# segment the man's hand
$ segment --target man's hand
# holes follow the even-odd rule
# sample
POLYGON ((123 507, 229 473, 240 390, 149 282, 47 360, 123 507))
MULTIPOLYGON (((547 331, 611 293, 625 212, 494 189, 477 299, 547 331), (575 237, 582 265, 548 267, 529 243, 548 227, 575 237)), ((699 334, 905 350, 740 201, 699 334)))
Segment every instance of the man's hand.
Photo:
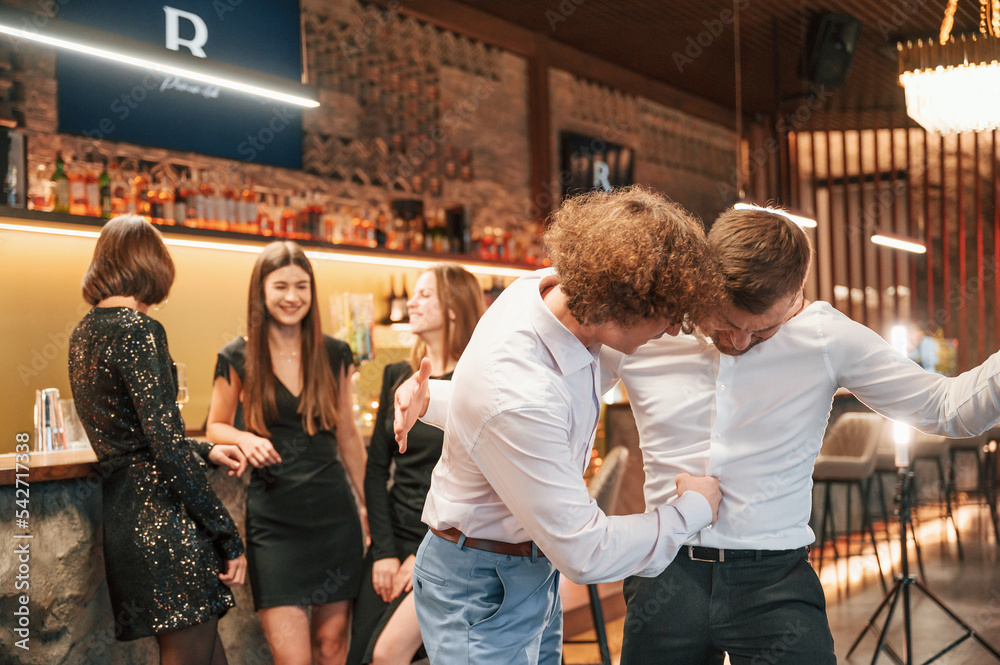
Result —
POLYGON ((414 425, 419 417, 426 412, 429 402, 429 386, 428 382, 431 372, 431 363, 429 359, 424 358, 417 373, 410 377, 397 388, 394 399, 394 429, 395 437, 401 453, 405 452, 407 445, 407 434, 414 425))
POLYGON ((719 506, 722 496, 719 486, 718 480, 713 477, 705 476, 696 477, 686 473, 679 473, 676 477, 677 494, 679 498, 685 491, 694 491, 704 496, 708 501, 712 509, 712 522, 713 524, 718 520, 719 506))

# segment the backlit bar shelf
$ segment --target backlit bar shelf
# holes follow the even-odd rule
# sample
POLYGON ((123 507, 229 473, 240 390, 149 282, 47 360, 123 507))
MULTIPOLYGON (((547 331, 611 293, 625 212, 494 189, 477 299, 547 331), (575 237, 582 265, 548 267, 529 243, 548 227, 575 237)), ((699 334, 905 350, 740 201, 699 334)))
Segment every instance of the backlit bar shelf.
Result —
MULTIPOLYGON (((474 256, 462 254, 402 251, 332 243, 321 240, 290 238, 303 247, 311 259, 422 269, 439 262, 453 262, 461 264, 472 273, 489 276, 518 277, 542 266, 521 263, 486 261, 474 256)), ((107 219, 0 206, 0 230, 45 234, 96 238, 107 219)), ((223 251, 258 253, 271 241, 284 239, 279 237, 174 225, 157 225, 167 245, 194 247, 223 251)))

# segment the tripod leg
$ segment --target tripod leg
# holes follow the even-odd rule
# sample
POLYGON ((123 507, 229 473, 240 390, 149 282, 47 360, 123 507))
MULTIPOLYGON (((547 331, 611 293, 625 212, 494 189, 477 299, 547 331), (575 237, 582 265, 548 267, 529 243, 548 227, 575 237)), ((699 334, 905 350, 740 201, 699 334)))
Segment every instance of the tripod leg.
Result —
MULTIPOLYGON (((898 605, 901 593, 905 588, 907 579, 900 577, 894 590, 892 597, 892 601, 887 612, 885 622, 880 633, 878 643, 872 658, 871 665, 875 665, 881 652, 884 648, 888 648, 887 636, 895 610, 898 605)), ((892 655, 897 663, 901 663, 900 659, 892 651, 892 655)), ((907 662, 910 660, 910 654, 907 650, 907 662)), ((909 662, 905 665, 910 665, 909 662)))
MULTIPOLYGON (((861 641, 868 632, 877 630, 876 622, 883 609, 891 602, 889 617, 890 619, 900 588, 900 583, 898 581, 884 597, 876 609, 870 617, 850 648, 847 655, 849 659, 861 641)), ((880 631, 884 636, 885 627, 880 631)), ((880 643, 883 641, 880 636, 880 643)), ((886 626, 889 626, 887 621, 886 626)))
POLYGON ((965 635, 953 644, 956 644, 967 637, 971 637, 975 640, 1000 662, 1000 652, 987 642, 949 608, 932 592, 922 583, 918 580, 912 580, 916 587, 927 597, 931 600, 960 627, 967 632, 965 635))

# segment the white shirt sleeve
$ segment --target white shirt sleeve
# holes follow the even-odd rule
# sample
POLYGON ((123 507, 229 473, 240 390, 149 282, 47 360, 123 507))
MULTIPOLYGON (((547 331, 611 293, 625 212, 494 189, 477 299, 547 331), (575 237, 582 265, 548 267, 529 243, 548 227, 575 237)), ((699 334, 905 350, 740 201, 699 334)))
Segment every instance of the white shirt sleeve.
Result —
POLYGON ((444 430, 447 419, 448 408, 451 398, 452 381, 442 380, 432 380, 428 380, 429 386, 429 402, 428 407, 424 415, 418 419, 439 429, 444 430))
POLYGON ((671 504, 645 514, 607 517, 589 495, 578 463, 574 462, 567 440, 568 432, 564 423, 553 422, 552 410, 542 407, 527 407, 500 413, 486 422, 471 451, 471 455, 496 493, 546 556, 571 580, 579 584, 616 580, 632 575, 656 576, 669 564, 689 537, 711 523, 712 514, 707 499, 691 491, 671 504))
POLYGON ((833 370, 840 384, 849 390, 870 407, 888 417, 907 424, 927 433, 953 437, 977 436, 1000 421, 1000 353, 995 353, 980 365, 955 377, 947 377, 929 372, 893 349, 871 329, 845 318, 833 323, 832 334, 837 343, 828 347, 833 370))

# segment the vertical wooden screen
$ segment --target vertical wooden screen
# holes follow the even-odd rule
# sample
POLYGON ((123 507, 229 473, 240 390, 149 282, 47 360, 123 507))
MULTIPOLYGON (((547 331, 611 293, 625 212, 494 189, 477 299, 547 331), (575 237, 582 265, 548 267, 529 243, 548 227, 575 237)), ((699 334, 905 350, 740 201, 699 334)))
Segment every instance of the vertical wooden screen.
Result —
POLYGON ((887 336, 889 326, 900 321, 945 339, 951 357, 949 370, 962 371, 978 364, 1000 346, 1000 171, 997 132, 944 137, 915 128, 897 128, 887 118, 886 127, 826 128, 788 136, 788 205, 816 217, 820 225, 813 234, 817 247, 815 287, 818 297, 832 303, 844 313, 887 336), (869 237, 878 230, 914 238, 927 244, 927 254, 915 254, 877 247, 869 237))

